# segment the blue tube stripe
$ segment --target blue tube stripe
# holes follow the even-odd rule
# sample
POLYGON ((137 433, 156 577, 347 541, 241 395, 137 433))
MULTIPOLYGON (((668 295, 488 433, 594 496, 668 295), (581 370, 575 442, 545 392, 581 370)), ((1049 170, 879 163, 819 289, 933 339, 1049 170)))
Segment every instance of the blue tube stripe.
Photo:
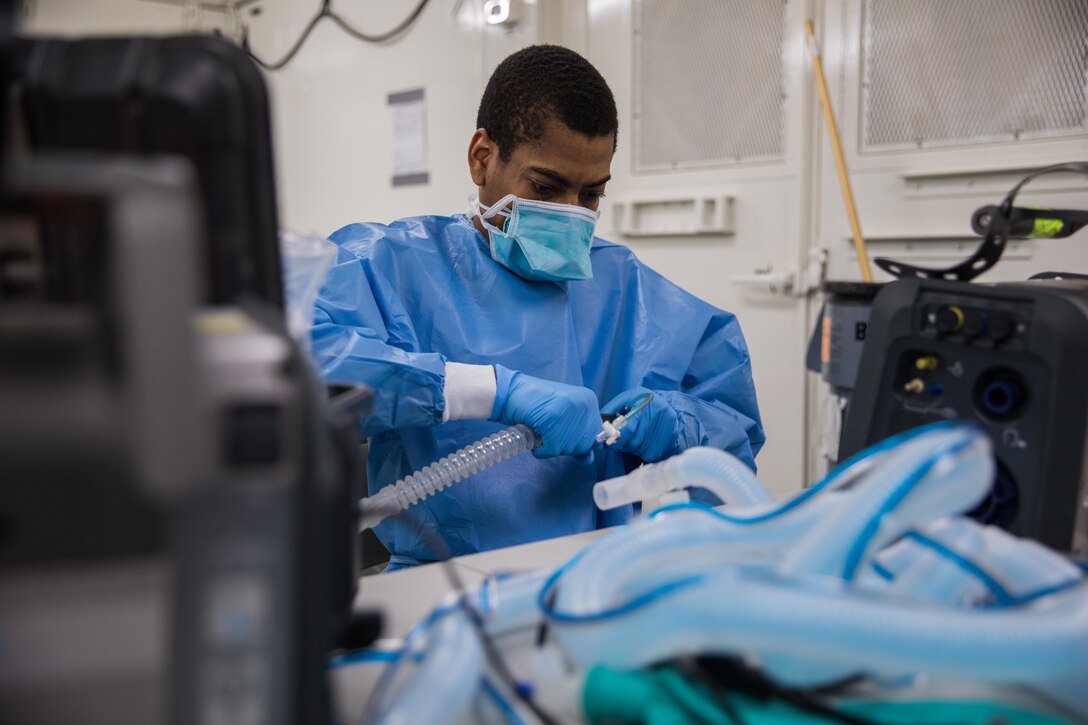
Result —
POLYGON ((843 578, 851 582, 854 578, 866 549, 875 536, 884 515, 894 509, 933 468, 941 460, 946 456, 955 454, 975 443, 982 434, 975 429, 969 437, 943 447, 931 455, 915 468, 911 475, 901 482, 866 525, 848 552, 844 566, 843 578))
POLYGON ((521 718, 513 707, 502 695, 486 677, 481 678, 480 685, 482 690, 505 717, 507 722, 517 725, 524 725, 524 720, 521 718))
POLYGON ((338 655, 331 658, 328 665, 330 669, 345 667, 359 664, 388 663, 396 661, 402 653, 402 649, 390 650, 383 650, 365 649, 358 651, 338 655))
POLYGON ((994 608, 1010 607, 1021 606, 1050 595, 1071 589, 1084 583, 1084 577, 1078 577, 1027 593, 1013 596, 1006 602, 996 602, 990 606, 994 608))
POLYGON ((480 612, 485 614, 489 613, 491 608, 490 599, 490 593, 491 583, 498 580, 488 576, 482 583, 480 587, 480 612))
POLYGON ((918 532, 909 532, 908 537, 937 552, 983 582, 996 595, 996 601, 987 605, 987 608, 1003 608, 1021 606, 1041 598, 1073 588, 1085 582, 1083 577, 1076 577, 1026 593, 1014 595, 981 566, 958 552, 918 532))
POLYGON ((544 598, 538 597, 538 603, 545 615, 555 621, 566 623, 591 623, 618 617, 633 612, 675 592, 703 583, 708 578, 703 573, 668 582, 641 594, 615 607, 585 614, 574 614, 561 612, 553 608, 547 601, 544 588, 541 592, 544 598))
POLYGON ((889 581, 893 581, 895 579, 895 575, 889 570, 878 562, 874 560, 871 565, 874 572, 882 578, 889 581))
POLYGON ((953 563, 982 582, 995 596, 999 604, 1006 604, 1012 601, 1013 597, 1005 587, 991 574, 982 567, 959 552, 938 541, 916 531, 911 531, 906 534, 906 537, 932 550, 953 563))

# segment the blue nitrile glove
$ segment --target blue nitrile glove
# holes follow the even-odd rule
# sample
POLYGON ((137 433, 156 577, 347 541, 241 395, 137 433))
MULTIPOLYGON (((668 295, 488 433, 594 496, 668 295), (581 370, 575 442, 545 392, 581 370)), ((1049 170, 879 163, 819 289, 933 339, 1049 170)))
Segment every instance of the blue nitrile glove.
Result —
MULTIPOLYGON (((655 395, 646 407, 634 414, 620 431, 620 439, 611 447, 634 454, 645 462, 656 462, 679 452, 678 434, 679 430, 679 419, 676 411, 661 395, 655 395)), ((603 413, 618 413, 627 402, 652 392, 645 388, 639 387, 624 392, 614 398, 602 409, 603 413)))
POLYGON ((599 403, 594 392, 586 388, 540 379, 496 365, 496 396, 490 419, 511 425, 522 423, 533 429, 542 439, 542 444, 532 450, 535 457, 546 458, 561 455, 583 455, 591 452, 601 425, 599 403))

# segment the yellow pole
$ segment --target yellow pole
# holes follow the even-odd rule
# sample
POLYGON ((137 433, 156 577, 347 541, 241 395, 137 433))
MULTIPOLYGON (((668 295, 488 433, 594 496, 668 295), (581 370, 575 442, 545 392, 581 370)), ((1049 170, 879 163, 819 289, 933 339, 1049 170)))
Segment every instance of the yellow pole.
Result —
POLYGON ((872 272, 865 242, 858 217, 856 206, 847 170, 839 132, 835 119, 820 54, 817 52, 813 22, 806 19, 805 28, 808 48, 817 85, 826 126, 829 134, 843 198, 852 232, 854 245, 863 282, 872 282, 872 272))

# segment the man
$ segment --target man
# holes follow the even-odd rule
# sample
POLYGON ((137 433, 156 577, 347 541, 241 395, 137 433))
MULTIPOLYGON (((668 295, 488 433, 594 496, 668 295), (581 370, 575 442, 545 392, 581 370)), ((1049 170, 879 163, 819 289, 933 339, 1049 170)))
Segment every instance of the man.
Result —
POLYGON ((543 438, 540 447, 454 485, 410 509, 412 516, 384 522, 374 530, 391 552, 391 569, 437 558, 430 541, 437 532, 455 556, 620 523, 632 514, 631 507, 604 513, 595 510, 591 493, 594 482, 623 474, 640 463, 660 460, 697 444, 728 450, 752 465, 763 439, 746 345, 735 318, 695 298, 640 263, 629 249, 592 237, 598 206, 608 181, 619 128, 614 98, 601 75, 580 55, 558 46, 533 46, 512 54, 497 67, 484 92, 468 153, 469 174, 479 190, 468 215, 412 217, 389 224, 351 224, 332 235, 340 254, 317 302, 313 347, 328 380, 366 382, 376 390, 378 402, 361 429, 371 440, 367 470, 371 493, 505 426, 524 422, 543 438), (647 389, 655 393, 652 402, 632 419, 616 446, 606 449, 593 441, 601 426, 601 400, 609 413, 647 389))

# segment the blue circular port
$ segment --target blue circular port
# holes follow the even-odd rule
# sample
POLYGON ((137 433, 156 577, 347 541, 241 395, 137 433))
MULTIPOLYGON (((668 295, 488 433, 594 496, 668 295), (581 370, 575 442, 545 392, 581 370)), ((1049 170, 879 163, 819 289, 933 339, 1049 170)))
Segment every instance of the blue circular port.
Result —
POLYGON ((993 415, 1000 416, 1006 415, 1017 407, 1023 398, 1023 390, 1016 383, 1005 380, 995 380, 987 385, 983 391, 983 404, 987 411, 993 415))
POLYGON ((981 414, 990 420, 1005 421, 1015 418, 1022 412, 1028 397, 1028 391, 1021 375, 1010 368, 995 368, 987 371, 978 378, 974 387, 975 404, 981 414))

